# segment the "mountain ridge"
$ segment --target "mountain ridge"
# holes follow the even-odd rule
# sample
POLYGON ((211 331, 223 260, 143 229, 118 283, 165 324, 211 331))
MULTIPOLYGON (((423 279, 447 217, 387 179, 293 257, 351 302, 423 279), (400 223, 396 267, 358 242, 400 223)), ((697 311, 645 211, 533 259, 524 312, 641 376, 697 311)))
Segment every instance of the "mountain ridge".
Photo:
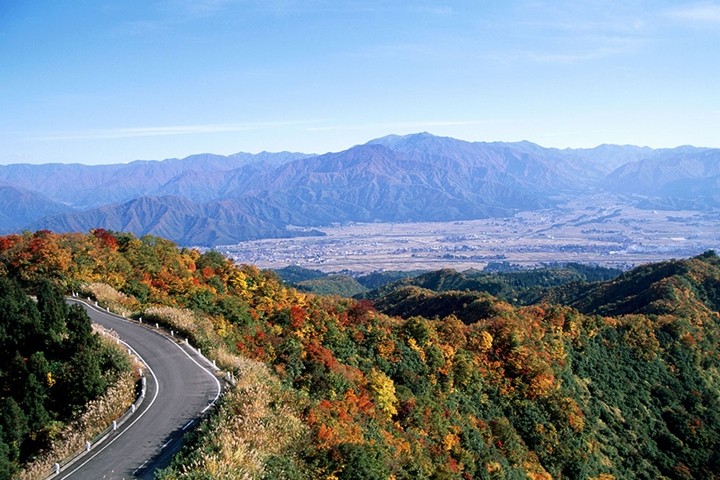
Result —
POLYGON ((161 233, 181 244, 212 246, 251 239, 294 236, 299 233, 288 226, 298 226, 308 230, 337 222, 393 222, 452 221, 511 216, 519 212, 557 207, 570 199, 597 192, 616 194, 619 202, 644 208, 691 209, 702 210, 720 208, 720 195, 714 194, 720 184, 720 149, 689 147, 653 150, 647 147, 603 145, 590 149, 547 149, 531 142, 471 142, 424 133, 386 136, 341 151, 319 155, 287 152, 231 155, 197 154, 185 158, 92 166, 76 164, 18 165, 0 166, 0 180, 4 186, 37 194, 21 196, 0 219, 0 230, 7 232, 40 228, 69 231, 124 227, 138 234, 161 233), (178 209, 160 216, 156 213, 163 208, 178 209), (168 203, 167 197, 186 200, 168 203), (200 231, 200 224, 212 231, 200 231), (37 212, 25 217, 22 212, 37 212))

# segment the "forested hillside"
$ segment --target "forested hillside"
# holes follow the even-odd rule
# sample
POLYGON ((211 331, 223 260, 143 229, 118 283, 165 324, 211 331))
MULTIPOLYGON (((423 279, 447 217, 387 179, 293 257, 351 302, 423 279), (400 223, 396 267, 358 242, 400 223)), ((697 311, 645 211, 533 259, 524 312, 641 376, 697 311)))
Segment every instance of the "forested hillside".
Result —
MULTIPOLYGON (((385 284, 366 294, 366 297, 383 304, 387 303, 383 297, 387 295, 395 295, 400 287, 415 287, 436 292, 456 292, 461 291, 484 292, 514 304, 526 305, 537 302, 543 295, 544 290, 563 285, 577 285, 613 279, 622 273, 621 270, 598 266, 570 263, 563 265, 551 265, 533 269, 514 269, 504 265, 491 265, 483 271, 473 270, 458 272, 452 269, 444 269, 407 277, 392 283, 385 284)), ((396 302, 389 300, 391 305, 396 302)))
POLYGON ((82 411, 88 402, 97 398, 120 373, 129 369, 129 362, 113 349, 103 344, 93 332, 90 320, 81 307, 67 305, 61 293, 46 280, 34 285, 37 299, 33 300, 17 281, 0 275, 0 349, 3 353, 0 359, 0 479, 11 479, 22 465, 55 440, 66 422, 82 411))
POLYGON ((424 290, 417 286, 402 287, 419 292, 408 308, 424 299, 443 298, 437 314, 424 307, 394 317, 378 312, 370 301, 310 295, 284 286, 275 274, 247 266, 236 267, 217 253, 182 249, 165 240, 97 230, 90 234, 57 235, 46 231, 0 238, 0 267, 7 276, 26 282, 48 277, 67 287, 84 286, 102 302, 183 330, 239 379, 211 420, 198 431, 189 447, 161 477, 165 479, 250 478, 424 479, 519 478, 623 479, 628 478, 718 478, 720 441, 720 314, 718 310, 720 259, 712 252, 691 259, 646 266, 609 281, 565 290, 552 297, 578 306, 547 303, 518 307, 485 293, 424 290))

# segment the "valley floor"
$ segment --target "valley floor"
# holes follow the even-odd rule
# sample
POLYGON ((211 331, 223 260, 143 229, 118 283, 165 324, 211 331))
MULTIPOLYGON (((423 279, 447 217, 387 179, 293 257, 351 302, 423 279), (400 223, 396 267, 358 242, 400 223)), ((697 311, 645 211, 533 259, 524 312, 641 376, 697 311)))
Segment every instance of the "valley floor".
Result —
POLYGON ((720 236, 720 212, 644 210, 617 203, 616 197, 598 196, 575 201, 556 209, 519 213, 513 217, 451 222, 348 224, 319 229, 327 236, 259 240, 217 248, 238 262, 256 265, 262 268, 277 268, 294 265, 330 272, 348 271, 362 273, 380 270, 454 269, 483 268, 490 262, 506 262, 527 266, 551 262, 573 262, 592 263, 612 267, 629 268, 639 264, 696 255, 710 249, 718 249, 720 236))

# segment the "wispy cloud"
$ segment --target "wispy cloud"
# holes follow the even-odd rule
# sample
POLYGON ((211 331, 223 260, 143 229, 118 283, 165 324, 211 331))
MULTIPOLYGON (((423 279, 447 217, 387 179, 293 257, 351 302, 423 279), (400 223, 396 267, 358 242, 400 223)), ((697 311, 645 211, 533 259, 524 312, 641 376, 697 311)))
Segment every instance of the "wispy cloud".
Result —
POLYGON ((504 25, 506 30, 510 30, 509 26, 515 26, 514 34, 508 36, 524 48, 516 49, 516 54, 510 54, 506 61, 530 61, 540 63, 579 63, 639 52, 654 40, 650 20, 654 13, 641 9, 635 2, 616 3, 591 0, 580 0, 576 2, 560 2, 528 0, 520 3, 524 8, 515 8, 516 16, 508 18, 509 25, 504 25))
POLYGON ((462 126, 484 125, 489 123, 498 122, 487 120, 432 120, 428 121, 387 122, 383 123, 353 124, 340 124, 310 127, 305 128, 308 131, 330 131, 335 130, 339 131, 368 130, 382 129, 386 130, 413 129, 423 129, 437 127, 462 126))
POLYGON ((642 47, 650 41, 649 39, 629 36, 592 36, 578 39, 575 45, 565 47, 564 52, 557 49, 553 51, 539 52, 535 52, 531 51, 527 53, 526 57, 535 62, 542 63, 576 63, 602 59, 615 56, 635 53, 642 49, 642 47))
POLYGON ((92 129, 75 132, 65 132, 34 137, 33 140, 52 141, 121 139, 143 137, 190 135, 235 132, 272 129, 285 127, 302 126, 319 123, 316 121, 285 121, 281 122, 265 122, 187 125, 124 128, 104 129, 92 129))
POLYGON ((255 3, 248 0, 165 0, 148 5, 148 8, 134 14, 137 18, 123 22, 116 27, 113 33, 118 36, 155 34, 170 29, 180 27, 193 22, 219 16, 235 5, 255 3))
POLYGON ((720 24, 720 4, 713 2, 701 2, 685 6, 674 8, 667 11, 667 15, 673 18, 696 23, 709 24, 720 24))
MULTIPOLYGON (((279 15, 321 10, 336 8, 333 1, 319 0, 164 0, 167 10, 189 19, 215 16, 224 14, 230 10, 239 8, 245 12, 263 12, 275 15, 279 15)), ((357 2, 361 5, 365 2, 357 2)))
POLYGON ((238 0, 166 0, 164 3, 167 9, 183 15, 195 17, 198 16, 205 16, 214 15, 232 5, 232 4, 239 3, 238 0))
POLYGON ((455 12, 451 7, 447 6, 431 6, 427 5, 423 6, 410 7, 410 11, 419 13, 423 13, 433 15, 453 15, 455 12))

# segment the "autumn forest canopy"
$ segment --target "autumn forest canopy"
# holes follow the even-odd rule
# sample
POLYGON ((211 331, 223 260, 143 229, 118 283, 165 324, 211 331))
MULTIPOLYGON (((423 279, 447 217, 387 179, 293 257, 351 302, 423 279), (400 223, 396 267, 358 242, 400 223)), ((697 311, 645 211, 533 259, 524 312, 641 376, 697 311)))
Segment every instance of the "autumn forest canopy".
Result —
POLYGON ((52 433, 52 422, 63 422, 107 386, 115 364, 90 333, 89 321, 62 301, 62 293, 79 292, 128 315, 147 317, 184 332, 224 369, 232 371, 239 380, 169 468, 159 474, 162 479, 259 478, 398 479, 565 478, 579 479, 670 478, 718 478, 720 465, 720 259, 712 250, 693 258, 645 265, 624 273, 580 270, 585 277, 566 273, 501 277, 459 277, 457 272, 441 272, 389 284, 362 299, 307 293, 288 286, 274 272, 236 265, 216 252, 181 248, 166 239, 98 229, 86 234, 43 231, 0 237, 0 300, 3 313, 0 337, 6 355, 0 368, 0 468, 18 468, 52 433), (90 383, 78 386, 78 373, 95 372, 90 383))

